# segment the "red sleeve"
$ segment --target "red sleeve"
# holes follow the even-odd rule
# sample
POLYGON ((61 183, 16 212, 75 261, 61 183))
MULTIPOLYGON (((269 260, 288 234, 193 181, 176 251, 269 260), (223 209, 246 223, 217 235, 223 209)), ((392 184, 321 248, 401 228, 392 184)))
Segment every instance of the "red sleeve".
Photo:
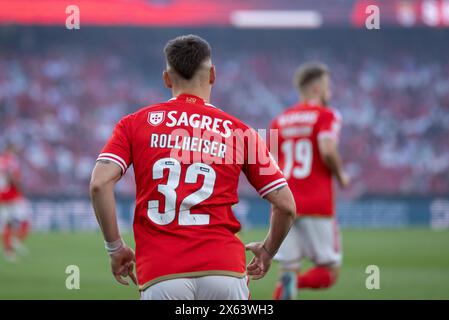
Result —
POLYGON ((288 185, 278 165, 271 155, 264 141, 253 129, 248 129, 252 131, 247 140, 245 154, 245 163, 243 167, 243 171, 251 184, 257 191, 260 195, 262 197, 275 190, 283 186, 288 185))
POLYGON ((320 120, 320 123, 318 127, 318 138, 330 138, 334 139, 338 141, 340 133, 342 121, 341 115, 335 111, 331 111, 323 114, 320 120))
POLYGON ((130 137, 129 134, 130 119, 129 116, 119 121, 115 127, 111 136, 109 140, 103 148, 97 160, 108 160, 118 165, 122 170, 123 175, 132 162, 130 137))

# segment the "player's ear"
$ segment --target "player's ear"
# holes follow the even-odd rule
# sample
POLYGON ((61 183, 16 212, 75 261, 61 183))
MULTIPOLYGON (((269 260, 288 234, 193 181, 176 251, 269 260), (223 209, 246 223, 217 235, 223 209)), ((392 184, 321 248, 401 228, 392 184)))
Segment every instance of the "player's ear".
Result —
POLYGON ((214 65, 213 64, 210 68, 210 75, 209 84, 213 85, 215 83, 216 77, 216 70, 214 65))
POLYGON ((163 78, 164 84, 166 87, 171 89, 173 86, 172 82, 170 78, 169 74, 165 69, 163 72, 163 78))

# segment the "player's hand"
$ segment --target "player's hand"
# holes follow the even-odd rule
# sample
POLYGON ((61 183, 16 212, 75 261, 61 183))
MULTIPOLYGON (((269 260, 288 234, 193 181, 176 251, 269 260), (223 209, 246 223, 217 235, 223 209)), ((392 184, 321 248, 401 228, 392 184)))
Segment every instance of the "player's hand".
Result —
POLYGON ((263 246, 263 242, 254 242, 248 244, 245 246, 246 250, 249 250, 253 252, 254 256, 250 262, 247 267, 247 274, 252 278, 250 279, 256 280, 260 279, 264 277, 268 271, 271 265, 272 257, 263 246))
POLYGON ((345 173, 342 173, 339 178, 339 183, 342 188, 345 188, 349 186, 350 182, 350 176, 345 173))
POLYGON ((120 284, 124 285, 128 285, 127 281, 123 279, 129 276, 135 285, 137 285, 137 281, 133 271, 134 267, 135 260, 135 256, 134 251, 130 248, 128 246, 124 245, 122 249, 110 255, 111 261, 111 270, 115 278, 120 284))

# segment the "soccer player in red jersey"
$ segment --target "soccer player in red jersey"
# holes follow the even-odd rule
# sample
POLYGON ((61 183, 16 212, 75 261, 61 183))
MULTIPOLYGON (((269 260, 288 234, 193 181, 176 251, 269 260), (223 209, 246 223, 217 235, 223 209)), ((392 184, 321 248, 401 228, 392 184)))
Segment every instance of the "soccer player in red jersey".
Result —
POLYGON ((5 258, 9 261, 16 261, 16 252, 20 254, 26 254, 27 250, 23 243, 29 233, 30 225, 28 218, 29 209, 28 204, 23 195, 20 189, 20 171, 19 162, 15 153, 15 148, 13 144, 8 144, 4 153, 0 155, 0 218, 3 225, 3 230, 2 239, 5 258))
POLYGON ((274 293, 274 299, 295 299, 298 288, 309 288, 314 289, 330 287, 336 280, 342 257, 340 239, 335 218, 334 190, 332 178, 335 177, 341 187, 346 187, 350 180, 344 172, 337 148, 342 119, 338 112, 329 107, 330 91, 330 82, 328 69, 324 64, 310 63, 299 68, 295 75, 294 82, 300 93, 301 101, 283 112, 271 123, 271 129, 277 130, 279 163, 295 198, 297 210, 297 218, 274 260, 281 262, 281 275, 274 293), (306 257, 314 263, 314 267, 300 275, 300 263, 306 257))
POLYGON ((138 283, 142 299, 249 299, 247 276, 257 279, 262 278, 268 270, 272 259, 292 225, 296 211, 293 196, 279 168, 270 155, 264 142, 255 131, 242 122, 209 103, 212 86, 215 80, 215 69, 211 61, 211 50, 209 44, 198 36, 191 35, 179 37, 168 42, 165 48, 167 68, 163 73, 164 84, 173 92, 173 99, 146 107, 120 120, 99 156, 92 175, 90 190, 93 205, 111 258, 112 272, 119 283, 128 284, 122 277, 130 276, 133 281, 138 283), (272 203, 271 225, 266 240, 245 246, 256 255, 246 267, 245 247, 236 235, 241 227, 230 208, 238 201, 237 189, 239 176, 242 171, 260 195, 272 203), (114 186, 132 163, 136 181, 136 205, 133 228, 136 245, 135 252, 124 244, 118 229, 115 209, 114 186), (133 272, 134 260, 136 264, 137 281, 133 272))

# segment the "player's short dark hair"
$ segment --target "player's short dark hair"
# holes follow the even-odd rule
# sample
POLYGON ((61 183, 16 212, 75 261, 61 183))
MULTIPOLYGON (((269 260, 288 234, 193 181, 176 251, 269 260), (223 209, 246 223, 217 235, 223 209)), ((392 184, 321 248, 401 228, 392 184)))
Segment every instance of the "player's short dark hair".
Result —
POLYGON ((190 34, 191 35, 184 35, 168 41, 164 49, 166 60, 169 66, 173 68, 182 78, 189 80, 193 77, 203 62, 207 59, 211 57, 211 47, 207 41, 198 36, 190 34))
POLYGON ((300 66, 295 73, 293 81, 295 87, 301 91, 305 89, 309 84, 318 79, 329 73, 329 69, 325 64, 316 62, 307 63, 300 66))

